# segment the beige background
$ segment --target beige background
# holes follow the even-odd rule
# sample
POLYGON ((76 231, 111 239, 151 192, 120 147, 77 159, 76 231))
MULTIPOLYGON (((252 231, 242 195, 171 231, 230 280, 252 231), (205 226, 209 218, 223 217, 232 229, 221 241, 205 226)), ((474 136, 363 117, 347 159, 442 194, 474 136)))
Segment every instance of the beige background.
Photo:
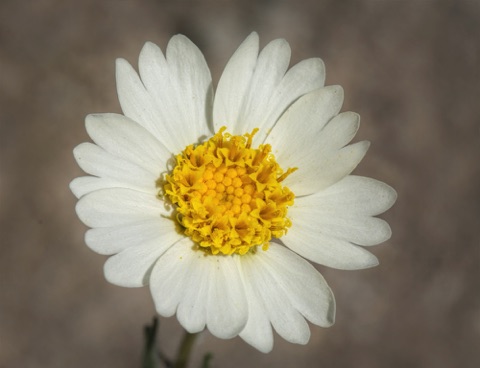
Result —
MULTIPOLYGON (((135 64, 143 43, 149 39, 164 48, 170 36, 180 32, 190 37, 204 52, 216 82, 230 54, 253 29, 259 32, 262 45, 275 38, 285 37, 292 45, 292 64, 308 57, 322 56, 327 68, 327 84, 341 84, 345 89, 345 109, 361 113, 363 123, 355 140, 370 139, 373 145, 356 174, 372 176, 393 185, 399 193, 399 201, 384 217, 392 224, 393 236, 389 242, 372 250, 382 262, 378 268, 352 272, 319 268, 333 288, 338 304, 336 325, 328 330, 312 326, 312 339, 307 346, 292 345, 277 337, 273 353, 264 356, 238 339, 223 342, 204 332, 195 347, 194 358, 198 363, 202 352, 212 351, 215 356, 212 367, 347 367, 364 368, 387 367, 480 367, 480 78, 480 2, 419 0, 321 1, 158 1, 38 0, 34 1, 4 0, 0 1, 0 243, 0 368, 47 367, 139 367, 142 345, 142 325, 150 321, 155 311, 147 289, 126 289, 107 284, 101 271, 105 258, 90 251, 82 242, 85 229, 74 213, 75 200, 67 185, 73 178, 82 174, 72 158, 72 147, 88 139, 84 128, 83 117, 90 112, 120 112, 114 85, 114 58, 121 56, 135 64)), ((182 331, 174 318, 161 320, 162 345, 167 355, 174 353, 182 331)))

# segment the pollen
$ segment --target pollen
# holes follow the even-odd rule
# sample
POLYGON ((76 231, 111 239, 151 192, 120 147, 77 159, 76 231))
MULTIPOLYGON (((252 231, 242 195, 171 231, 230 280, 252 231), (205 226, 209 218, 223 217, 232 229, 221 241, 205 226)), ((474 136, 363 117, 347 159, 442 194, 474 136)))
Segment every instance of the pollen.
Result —
POLYGON ((251 147, 253 137, 258 130, 254 128, 253 133, 236 136, 225 133, 225 126, 220 131, 207 141, 201 144, 188 146, 175 157, 175 165, 172 171, 163 178, 159 190, 160 194, 172 203, 177 214, 176 219, 184 232, 188 236, 197 244, 198 248, 209 254, 218 255, 244 254, 256 251, 258 246, 267 251, 270 239, 283 237, 292 222, 287 218, 287 210, 294 202, 294 194, 285 186, 280 183, 297 168, 290 168, 284 172, 271 152, 271 145, 263 144, 256 148, 251 147))

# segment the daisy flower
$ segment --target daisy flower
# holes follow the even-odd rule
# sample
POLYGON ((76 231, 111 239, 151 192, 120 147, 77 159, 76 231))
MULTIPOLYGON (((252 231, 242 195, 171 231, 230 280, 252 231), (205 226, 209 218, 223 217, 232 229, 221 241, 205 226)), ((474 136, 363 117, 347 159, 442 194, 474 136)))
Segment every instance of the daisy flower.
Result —
POLYGON ((368 268, 378 264, 376 257, 364 248, 388 240, 392 232, 384 220, 374 217, 390 208, 396 199, 395 190, 383 183, 369 178, 350 175, 367 151, 369 143, 365 141, 349 145, 359 126, 359 116, 351 112, 340 113, 344 91, 338 86, 324 87, 324 63, 318 58, 307 59, 288 69, 291 51, 285 39, 274 40, 259 52, 258 34, 252 33, 240 46, 228 62, 214 93, 209 69, 201 52, 190 40, 181 35, 172 37, 164 55, 158 46, 146 43, 139 56, 139 74, 125 59, 116 60, 117 91, 123 114, 93 114, 86 117, 86 129, 94 143, 83 143, 75 148, 74 155, 80 167, 89 175, 72 180, 71 189, 79 199, 76 210, 81 221, 90 228, 85 235, 86 244, 97 253, 111 256, 105 263, 104 272, 108 282, 125 287, 149 286, 158 314, 167 317, 176 315, 181 325, 191 334, 207 328, 214 336, 225 339, 238 336, 262 352, 269 352, 273 346, 273 330, 291 343, 306 344, 311 336, 307 321, 326 328, 334 323, 335 305, 333 294, 322 276, 309 261, 330 267, 349 270, 368 268))

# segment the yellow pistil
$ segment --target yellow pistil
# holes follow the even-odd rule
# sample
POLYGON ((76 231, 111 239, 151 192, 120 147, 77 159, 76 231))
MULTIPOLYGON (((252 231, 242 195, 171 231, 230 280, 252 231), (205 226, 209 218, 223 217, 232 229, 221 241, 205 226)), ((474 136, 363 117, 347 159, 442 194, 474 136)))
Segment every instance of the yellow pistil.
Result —
POLYGON ((176 163, 174 170, 163 179, 163 194, 175 207, 179 224, 183 227, 184 233, 200 246, 198 248, 215 255, 245 254, 259 246, 266 251, 272 237, 279 238, 285 234, 291 223, 287 216, 287 207, 294 204, 294 194, 286 187, 279 184, 297 168, 290 168, 284 172, 277 163, 268 144, 262 145, 255 149, 251 148, 253 136, 259 129, 254 129, 252 133, 241 136, 233 136, 225 132, 225 126, 208 141, 195 146, 191 145, 175 157, 176 163))

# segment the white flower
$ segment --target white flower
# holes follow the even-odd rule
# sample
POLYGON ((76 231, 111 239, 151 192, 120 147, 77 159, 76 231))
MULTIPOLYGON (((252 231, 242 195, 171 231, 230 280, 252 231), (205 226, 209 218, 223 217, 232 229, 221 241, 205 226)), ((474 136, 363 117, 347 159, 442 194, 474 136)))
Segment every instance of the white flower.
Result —
POLYGON ((139 56, 139 76, 125 60, 117 60, 117 91, 124 114, 90 114, 86 120, 86 130, 95 143, 82 143, 73 151, 77 162, 89 176, 77 178, 71 184, 72 191, 79 199, 76 209, 79 217, 91 229, 86 232, 86 245, 100 254, 112 255, 105 264, 105 277, 112 283, 127 287, 149 286, 159 315, 168 317, 175 314, 183 327, 193 333, 207 328, 218 338, 240 337, 261 351, 269 352, 273 345, 272 326, 279 335, 293 343, 306 344, 311 336, 307 321, 326 327, 334 324, 335 299, 324 279, 307 260, 338 269, 361 269, 377 265, 377 258, 362 247, 378 244, 390 238, 391 232, 387 223, 375 216, 390 208, 396 199, 395 190, 374 179, 349 175, 368 151, 368 141, 349 145, 359 126, 359 115, 349 112, 339 113, 344 97, 339 86, 324 87, 324 64, 319 58, 305 60, 289 69, 290 49, 285 39, 272 41, 259 53, 258 34, 252 33, 241 45, 227 64, 214 96, 210 73, 201 51, 184 36, 176 35, 169 41, 165 57, 156 45, 147 42, 139 56))

